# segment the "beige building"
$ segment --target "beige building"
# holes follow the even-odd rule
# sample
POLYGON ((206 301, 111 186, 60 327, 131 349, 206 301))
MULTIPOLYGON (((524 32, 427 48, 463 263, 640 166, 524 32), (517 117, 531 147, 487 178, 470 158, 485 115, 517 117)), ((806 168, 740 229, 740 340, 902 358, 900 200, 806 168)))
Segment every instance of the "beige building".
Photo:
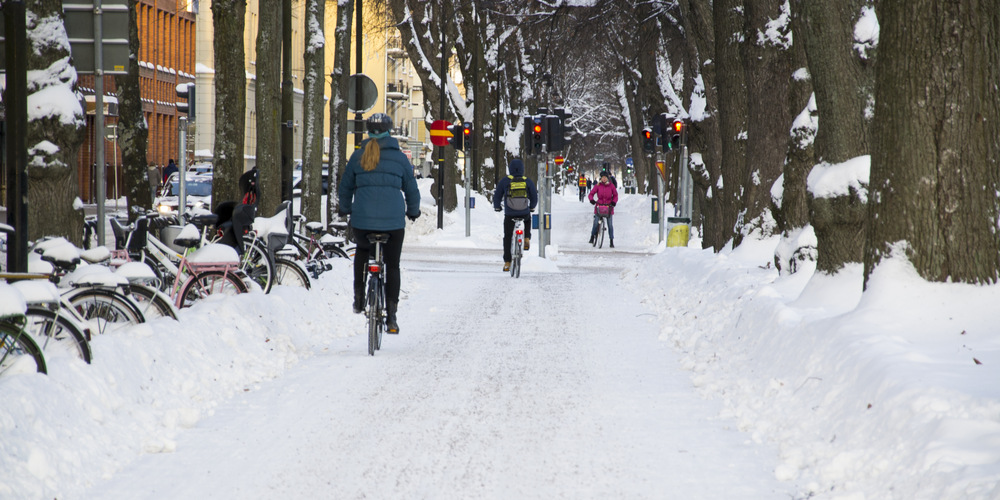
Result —
MULTIPOLYGON (((419 79, 408 60, 396 30, 391 28, 389 33, 380 27, 390 23, 379 23, 379 29, 366 29, 362 43, 363 54, 362 71, 373 80, 378 90, 378 97, 373 108, 363 116, 383 111, 392 117, 395 128, 393 132, 403 150, 415 165, 430 151, 430 143, 425 125, 419 79)), ((199 110, 197 128, 194 133, 194 151, 197 160, 211 160, 214 143, 215 122, 214 117, 215 97, 214 74, 214 35, 210 0, 202 0, 197 17, 196 62, 196 97, 199 110)), ((255 104, 256 46, 260 0, 247 0, 244 42, 247 79, 246 100, 245 168, 250 168, 256 164, 256 108, 255 104)), ((298 162, 302 157, 302 119, 304 63, 303 59, 305 6, 303 0, 292 0, 292 78, 294 89, 293 159, 298 162)), ((335 4, 328 2, 326 10, 326 29, 324 129, 324 155, 329 153, 329 103, 334 44, 332 39, 336 20, 335 4)), ((353 134, 348 134, 349 151, 353 150, 353 134)), ((352 48, 352 73, 356 67, 352 48)))

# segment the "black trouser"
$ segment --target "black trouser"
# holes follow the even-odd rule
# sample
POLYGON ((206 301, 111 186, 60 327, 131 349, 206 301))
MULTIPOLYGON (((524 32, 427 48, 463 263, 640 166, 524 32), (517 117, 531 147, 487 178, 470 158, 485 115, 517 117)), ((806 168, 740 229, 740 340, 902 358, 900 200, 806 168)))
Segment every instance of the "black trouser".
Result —
POLYGON ((354 289, 356 295, 364 293, 367 274, 368 274, 367 265, 369 257, 374 251, 374 245, 368 241, 367 235, 373 233, 386 233, 390 235, 389 241, 382 245, 383 259, 385 265, 386 297, 386 302, 398 302, 400 291, 400 260, 404 236, 404 229, 389 231, 375 231, 352 228, 356 245, 356 249, 354 265, 354 289))
POLYGON ((530 239, 531 235, 531 214, 520 216, 505 215, 504 222, 503 258, 504 262, 509 262, 512 260, 511 251, 511 241, 516 219, 522 219, 524 222, 524 235, 526 239, 530 239))

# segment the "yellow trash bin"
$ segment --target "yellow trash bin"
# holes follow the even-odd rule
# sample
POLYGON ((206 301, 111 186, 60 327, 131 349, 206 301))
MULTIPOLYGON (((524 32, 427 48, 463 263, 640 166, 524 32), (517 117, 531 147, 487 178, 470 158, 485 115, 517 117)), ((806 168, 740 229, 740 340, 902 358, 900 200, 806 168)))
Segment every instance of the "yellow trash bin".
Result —
POLYGON ((667 247, 685 247, 688 245, 690 229, 690 218, 670 217, 667 220, 668 224, 667 247))

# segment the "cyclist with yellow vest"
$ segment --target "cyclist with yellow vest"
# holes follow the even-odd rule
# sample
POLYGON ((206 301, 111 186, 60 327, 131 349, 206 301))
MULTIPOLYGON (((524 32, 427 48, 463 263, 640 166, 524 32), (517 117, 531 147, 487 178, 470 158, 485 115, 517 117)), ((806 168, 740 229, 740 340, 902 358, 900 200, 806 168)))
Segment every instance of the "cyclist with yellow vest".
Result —
POLYGON ((511 238, 514 228, 516 219, 524 219, 524 250, 530 249, 531 225, 530 215, 537 204, 537 191, 535 183, 529 178, 524 176, 524 164, 519 158, 511 159, 508 169, 510 175, 501 179, 497 185, 493 198, 494 209, 498 212, 503 210, 505 214, 504 223, 503 258, 505 263, 503 268, 505 272, 510 270, 511 260, 511 238))
POLYGON ((579 195, 579 201, 583 202, 587 194, 587 189, 588 183, 585 175, 581 174, 578 179, 579 195))

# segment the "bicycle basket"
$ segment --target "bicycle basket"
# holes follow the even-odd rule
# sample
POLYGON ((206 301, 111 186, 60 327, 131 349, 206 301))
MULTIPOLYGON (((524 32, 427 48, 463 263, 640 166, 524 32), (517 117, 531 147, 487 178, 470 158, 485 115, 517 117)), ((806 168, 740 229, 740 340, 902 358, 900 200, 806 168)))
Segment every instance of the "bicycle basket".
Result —
POLYGON ((597 205, 597 214, 601 216, 610 216, 611 214, 611 208, 613 208, 609 205, 597 205))

